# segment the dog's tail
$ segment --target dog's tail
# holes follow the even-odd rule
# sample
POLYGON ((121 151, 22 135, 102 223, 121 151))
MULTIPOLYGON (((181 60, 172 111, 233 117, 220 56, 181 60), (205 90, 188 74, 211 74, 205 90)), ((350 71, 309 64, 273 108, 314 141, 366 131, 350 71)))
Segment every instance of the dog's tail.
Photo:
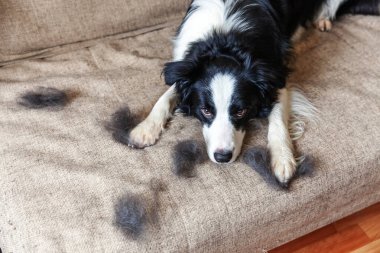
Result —
POLYGON ((349 14, 370 15, 380 15, 380 0, 350 0, 348 1, 347 1, 340 7, 338 11, 337 16, 340 16, 345 14, 349 14))

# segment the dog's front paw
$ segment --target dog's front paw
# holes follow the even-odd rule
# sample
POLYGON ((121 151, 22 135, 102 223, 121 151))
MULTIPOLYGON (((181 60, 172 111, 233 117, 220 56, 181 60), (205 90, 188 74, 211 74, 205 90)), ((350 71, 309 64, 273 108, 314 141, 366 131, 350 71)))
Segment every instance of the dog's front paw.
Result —
POLYGON ((332 28, 332 23, 331 19, 327 18, 322 18, 324 19, 320 19, 315 22, 315 24, 316 28, 323 32, 326 32, 331 30, 332 28))
POLYGON ((278 181, 282 186, 287 187, 290 181, 294 175, 296 171, 296 162, 294 158, 293 157, 289 159, 287 158, 278 158, 272 159, 271 163, 273 172, 275 176, 278 181))
POLYGON ((130 132, 129 139, 129 145, 134 148, 144 148, 148 146, 154 145, 159 138, 162 130, 162 125, 154 121, 147 119, 146 120, 142 122, 138 125, 130 132))

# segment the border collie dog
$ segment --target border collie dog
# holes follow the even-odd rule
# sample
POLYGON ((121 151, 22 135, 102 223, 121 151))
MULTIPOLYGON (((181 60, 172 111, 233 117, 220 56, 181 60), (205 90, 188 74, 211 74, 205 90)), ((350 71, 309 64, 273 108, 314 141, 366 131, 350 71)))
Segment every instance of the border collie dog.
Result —
POLYGON ((148 117, 130 132, 130 142, 136 147, 141 148, 152 145, 157 141, 174 108, 180 108, 183 112, 200 120, 203 125, 203 134, 206 141, 208 156, 215 163, 232 163, 239 155, 249 120, 258 117, 269 117, 268 148, 270 152, 272 171, 280 183, 287 183, 294 174, 296 166, 288 125, 291 107, 291 95, 286 86, 286 81, 289 71, 287 65, 291 50, 291 39, 298 27, 313 23, 323 31, 331 29, 331 22, 339 11, 346 13, 379 14, 379 0, 228 0, 193 0, 174 40, 174 54, 173 61, 167 63, 163 70, 165 81, 170 87, 158 100, 148 117))

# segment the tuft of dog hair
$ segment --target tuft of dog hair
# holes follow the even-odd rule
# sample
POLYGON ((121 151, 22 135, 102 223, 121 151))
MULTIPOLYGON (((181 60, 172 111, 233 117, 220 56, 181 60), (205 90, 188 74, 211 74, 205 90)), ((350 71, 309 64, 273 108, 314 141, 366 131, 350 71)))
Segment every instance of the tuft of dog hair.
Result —
POLYGON ((141 122, 141 118, 135 114, 134 114, 130 111, 129 107, 125 106, 116 111, 111 117, 111 121, 107 123, 106 124, 106 129, 110 131, 112 134, 114 140, 119 143, 133 147, 133 145, 129 140, 129 134, 131 130, 141 122))
POLYGON ((283 189, 288 189, 290 184, 294 179, 305 176, 313 176, 314 172, 315 164, 315 159, 309 155, 301 156, 297 163, 298 165, 294 177, 290 181, 286 183, 282 183, 278 181, 274 175, 271 170, 271 164, 270 153, 266 148, 262 147, 253 147, 244 152, 243 157, 243 161, 258 173, 263 179, 266 183, 273 187, 278 189, 279 187, 283 189))
POLYGON ((272 172, 271 169, 271 160, 269 151, 266 148, 262 147, 254 147, 245 151, 243 155, 243 161, 258 173, 267 184, 277 189, 279 188, 286 189, 288 188, 288 184, 280 183, 272 172))
POLYGON ((137 239, 145 230, 148 223, 153 225, 158 223, 158 211, 160 208, 159 198, 159 194, 167 189, 166 185, 157 179, 152 179, 149 184, 149 188, 152 193, 151 197, 128 194, 121 197, 117 202, 114 207, 115 213, 115 217, 114 224, 123 231, 124 234, 131 237, 133 239, 137 239))
POLYGON ((135 196, 126 195, 121 197, 115 206, 115 222, 118 227, 121 228, 124 233, 131 236, 135 238, 140 235, 143 230, 144 225, 146 221, 146 207, 140 199, 135 196))
POLYGON ((52 108, 61 108, 68 104, 70 96, 69 97, 68 91, 61 90, 54 88, 44 87, 40 87, 34 91, 29 91, 22 95, 19 99, 18 103, 23 106, 28 108, 35 109, 39 109, 51 107, 52 108))
POLYGON ((177 176, 182 177, 190 178, 195 176, 194 170, 196 165, 201 163, 205 161, 206 157, 205 156, 205 151, 202 145, 196 141, 192 140, 185 140, 187 141, 182 141, 175 145, 172 155, 174 168, 173 171, 177 176))
POLYGON ((315 165, 315 160, 312 156, 308 155, 304 155, 306 156, 301 156, 301 158, 298 162, 298 164, 296 172, 296 176, 299 177, 304 176, 308 176, 310 177, 314 175, 315 165))

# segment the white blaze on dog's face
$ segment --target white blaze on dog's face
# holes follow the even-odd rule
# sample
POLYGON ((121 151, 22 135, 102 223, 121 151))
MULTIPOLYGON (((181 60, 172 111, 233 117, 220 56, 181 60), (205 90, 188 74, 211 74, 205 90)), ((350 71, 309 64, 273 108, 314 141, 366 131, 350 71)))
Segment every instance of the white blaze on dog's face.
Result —
POLYGON ((213 106, 212 110, 209 108, 201 108, 202 114, 206 117, 213 120, 207 124, 204 124, 203 129, 203 133, 206 143, 209 157, 213 162, 222 163, 233 162, 238 156, 240 152, 245 132, 243 129, 236 129, 231 119, 231 107, 236 84, 237 81, 233 75, 219 73, 212 78, 209 85, 209 89, 211 92, 211 98, 213 106))

